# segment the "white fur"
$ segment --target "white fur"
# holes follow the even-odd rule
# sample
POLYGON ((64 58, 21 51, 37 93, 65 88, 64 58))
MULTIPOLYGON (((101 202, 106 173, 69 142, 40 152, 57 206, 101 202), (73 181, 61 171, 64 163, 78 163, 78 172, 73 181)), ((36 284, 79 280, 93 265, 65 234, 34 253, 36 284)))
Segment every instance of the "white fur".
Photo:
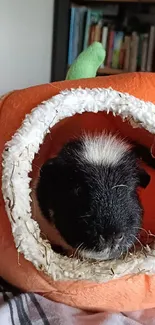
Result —
POLYGON ((125 153, 130 149, 130 146, 124 141, 123 141, 114 135, 110 134, 103 134, 101 135, 95 135, 93 136, 89 135, 85 135, 83 138, 83 157, 89 162, 94 164, 113 165, 117 165, 122 158, 125 153))
POLYGON ((80 255, 85 258, 88 259, 100 260, 104 261, 109 259, 111 251, 110 247, 108 248, 107 246, 107 248, 100 252, 96 252, 92 250, 93 251, 85 250, 81 251, 80 255))

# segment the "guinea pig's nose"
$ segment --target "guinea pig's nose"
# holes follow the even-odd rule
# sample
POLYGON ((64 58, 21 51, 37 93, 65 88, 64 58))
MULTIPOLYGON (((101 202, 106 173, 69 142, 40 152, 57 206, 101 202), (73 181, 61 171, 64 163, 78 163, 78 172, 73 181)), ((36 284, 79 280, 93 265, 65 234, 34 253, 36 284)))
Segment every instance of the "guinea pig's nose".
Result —
POLYGON ((118 250, 123 240, 124 236, 125 235, 121 233, 115 234, 117 233, 113 234, 112 244, 111 248, 115 250, 116 252, 118 250))
POLYGON ((115 245, 119 245, 123 239, 124 238, 124 234, 119 232, 120 233, 116 232, 113 232, 112 237, 111 235, 112 247, 115 247, 115 245))

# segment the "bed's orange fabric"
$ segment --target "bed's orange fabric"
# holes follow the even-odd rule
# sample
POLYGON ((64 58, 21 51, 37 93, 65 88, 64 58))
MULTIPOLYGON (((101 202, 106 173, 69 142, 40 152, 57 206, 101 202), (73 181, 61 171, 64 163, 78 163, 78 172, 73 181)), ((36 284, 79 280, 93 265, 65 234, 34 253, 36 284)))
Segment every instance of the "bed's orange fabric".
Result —
MULTIPOLYGON (((71 305, 83 308, 97 310, 105 310, 103 309, 122 311, 133 310, 145 308, 155 307, 155 276, 148 276, 140 274, 135 276, 129 276, 103 284, 99 284, 84 282, 74 282, 70 281, 66 282, 54 282, 40 272, 37 272, 33 265, 17 254, 14 244, 9 221, 5 212, 2 194, 0 192, 0 275, 8 281, 24 290, 38 292, 51 299, 71 305)), ((111 87, 114 89, 131 94, 141 99, 155 103, 155 74, 141 73, 134 73, 116 76, 95 78, 93 79, 58 82, 57 83, 38 86, 23 90, 15 91, 3 98, 0 102, 0 153, 2 153, 5 144, 20 126, 27 112, 28 113, 43 100, 45 100, 57 94, 62 90, 68 88, 86 87, 90 88, 97 87, 111 87)), ((130 136, 149 146, 153 143, 153 137, 148 132, 138 129, 133 129, 127 123, 123 124, 120 118, 115 118, 109 114, 108 118, 103 114, 99 113, 94 115, 85 113, 81 116, 76 116, 61 123, 52 129, 52 145, 54 142, 53 152, 56 151, 63 141, 68 139, 72 132, 80 133, 83 128, 88 129, 94 129, 94 125, 98 125, 99 130, 104 128, 121 129, 122 134, 130 136)), ((141 195, 145 212, 145 227, 155 232, 155 223, 152 216, 155 216, 155 200, 153 200, 155 184, 155 173, 150 169, 152 180, 150 185, 147 190, 142 192, 141 195)), ((49 138, 46 138, 46 145, 42 146, 39 164, 43 161, 48 154, 49 138)))

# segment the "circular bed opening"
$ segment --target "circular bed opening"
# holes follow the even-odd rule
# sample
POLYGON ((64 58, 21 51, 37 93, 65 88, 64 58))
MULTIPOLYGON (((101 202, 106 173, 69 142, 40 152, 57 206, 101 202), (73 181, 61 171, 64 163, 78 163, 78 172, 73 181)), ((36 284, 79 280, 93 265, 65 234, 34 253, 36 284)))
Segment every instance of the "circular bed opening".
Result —
MULTIPOLYGON (((146 246, 144 250, 140 246, 138 250, 124 259, 94 262, 90 261, 82 261, 76 258, 71 258, 57 254, 52 250, 50 240, 54 245, 58 240, 57 233, 42 220, 38 213, 38 209, 36 205, 35 191, 36 183, 38 179, 41 166, 47 159, 56 155, 64 144, 69 140, 73 138, 78 137, 84 132, 95 133, 107 132, 118 133, 124 138, 128 138, 153 149, 155 128, 155 106, 151 103, 147 103, 130 95, 118 92, 111 89, 75 89, 77 90, 65 91, 42 104, 26 117, 21 127, 6 146, 3 156, 3 184, 2 189, 8 215, 11 222, 12 230, 16 246, 19 252, 23 253, 26 259, 32 262, 38 270, 42 270, 56 280, 79 279, 104 282, 127 274, 140 272, 145 273, 155 273, 155 263, 151 263, 155 255, 153 246, 146 246)), ((141 201, 144 208, 144 218, 142 234, 143 238, 152 243, 155 230, 154 216, 155 210, 155 204, 153 198, 153 192, 155 181, 155 170, 145 166, 151 177, 151 181, 148 187, 140 192, 141 201)))

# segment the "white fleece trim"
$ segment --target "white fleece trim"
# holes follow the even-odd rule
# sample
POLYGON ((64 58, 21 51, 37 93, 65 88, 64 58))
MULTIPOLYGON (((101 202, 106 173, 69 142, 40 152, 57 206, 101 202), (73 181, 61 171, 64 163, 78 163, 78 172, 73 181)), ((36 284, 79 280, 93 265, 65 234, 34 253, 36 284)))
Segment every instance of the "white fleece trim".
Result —
POLYGON ((125 262, 124 260, 99 262, 94 264, 89 261, 82 262, 76 259, 71 259, 59 255, 52 251, 49 241, 43 240, 40 236, 40 231, 38 223, 31 218, 30 195, 31 194, 29 173, 32 169, 32 163, 34 156, 39 150, 40 144, 42 144, 46 135, 53 126, 61 120, 77 113, 83 114, 84 111, 97 113, 98 111, 113 112, 114 115, 119 115, 123 118, 130 117, 151 133, 155 133, 155 105, 149 102, 145 102, 125 93, 121 93, 110 88, 106 89, 83 89, 79 88, 64 91, 41 104, 26 116, 20 128, 6 145, 3 155, 2 189, 6 210, 12 227, 12 231, 18 252, 23 253, 26 259, 32 262, 38 270, 41 270, 56 280, 79 279, 104 282, 127 274, 143 272, 151 274, 155 273, 155 252, 153 249, 147 258, 141 253, 137 253, 137 257, 129 257, 125 262))

